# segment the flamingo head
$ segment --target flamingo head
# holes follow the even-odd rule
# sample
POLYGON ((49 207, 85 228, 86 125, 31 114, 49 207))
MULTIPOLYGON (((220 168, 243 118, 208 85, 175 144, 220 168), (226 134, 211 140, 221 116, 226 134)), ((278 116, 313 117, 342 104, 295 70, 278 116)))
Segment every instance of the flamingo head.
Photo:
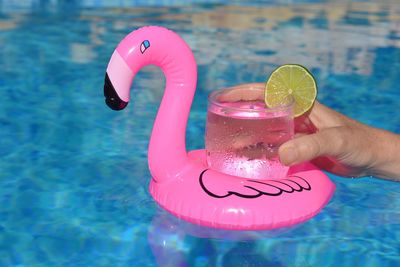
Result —
POLYGON ((169 78, 171 82, 182 86, 182 80, 187 84, 193 84, 193 91, 195 88, 197 73, 197 69, 194 57, 191 50, 185 42, 175 33, 165 28, 157 26, 147 26, 138 29, 127 35, 119 44, 115 50, 111 58, 107 68, 104 87, 105 102, 112 110, 123 110, 127 105, 130 98, 130 90, 133 79, 136 73, 143 67, 147 65, 155 65, 159 67, 163 70, 165 76, 169 78))
POLYGON ((149 52, 147 51, 150 47, 150 42, 143 33, 144 32, 139 30, 133 32, 121 41, 111 58, 106 72, 104 84, 104 94, 106 103, 112 110, 122 110, 127 106, 129 101, 131 84, 135 74, 139 71, 139 69, 148 63, 149 52))

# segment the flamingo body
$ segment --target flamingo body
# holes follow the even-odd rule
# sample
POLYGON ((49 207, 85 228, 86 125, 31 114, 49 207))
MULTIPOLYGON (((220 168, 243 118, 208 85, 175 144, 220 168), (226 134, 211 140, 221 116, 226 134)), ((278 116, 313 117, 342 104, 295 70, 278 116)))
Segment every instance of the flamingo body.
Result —
POLYGON ((273 180, 255 180, 228 175, 208 168, 206 161, 206 154, 204 150, 198 150, 187 153, 185 141, 186 126, 196 86, 197 76, 197 67, 191 48, 175 33, 162 27, 148 26, 132 32, 122 40, 114 52, 107 68, 104 90, 107 105, 116 110, 124 109, 128 105, 130 98, 130 89, 133 78, 142 67, 151 64, 159 66, 167 79, 164 95, 154 123, 149 146, 148 162, 152 178, 149 189, 154 199, 164 208, 178 217, 194 223, 210 227, 239 230, 271 229, 288 226, 305 221, 318 213, 328 202, 335 190, 335 186, 324 173, 308 163, 291 168, 286 178, 273 180))

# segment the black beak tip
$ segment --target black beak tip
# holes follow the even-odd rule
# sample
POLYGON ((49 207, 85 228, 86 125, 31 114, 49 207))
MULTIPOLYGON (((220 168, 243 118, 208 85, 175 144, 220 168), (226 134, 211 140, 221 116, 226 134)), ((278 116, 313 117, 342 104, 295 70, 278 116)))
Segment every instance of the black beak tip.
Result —
POLYGON ((124 109, 127 105, 129 103, 122 100, 121 100, 116 91, 109 78, 108 74, 106 73, 105 77, 104 90, 105 102, 111 109, 116 110, 120 110, 124 109))
POLYGON ((106 97, 105 100, 105 104, 106 102, 107 106, 114 110, 120 110, 124 109, 127 105, 129 103, 122 101, 122 100, 111 97, 106 97))

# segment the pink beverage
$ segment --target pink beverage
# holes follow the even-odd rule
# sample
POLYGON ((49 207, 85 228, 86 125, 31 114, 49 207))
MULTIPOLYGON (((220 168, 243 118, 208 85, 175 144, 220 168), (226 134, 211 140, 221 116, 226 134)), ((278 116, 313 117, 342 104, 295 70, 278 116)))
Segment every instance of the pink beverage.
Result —
POLYGON ((285 177, 289 168, 280 163, 278 152, 280 145, 293 137, 294 131, 292 111, 292 101, 289 101, 287 105, 274 109, 268 109, 263 100, 263 90, 258 87, 249 92, 243 92, 247 88, 240 87, 241 92, 233 92, 240 89, 238 87, 218 91, 210 95, 206 131, 206 139, 207 161, 210 168, 235 176, 257 179, 276 179, 285 177))

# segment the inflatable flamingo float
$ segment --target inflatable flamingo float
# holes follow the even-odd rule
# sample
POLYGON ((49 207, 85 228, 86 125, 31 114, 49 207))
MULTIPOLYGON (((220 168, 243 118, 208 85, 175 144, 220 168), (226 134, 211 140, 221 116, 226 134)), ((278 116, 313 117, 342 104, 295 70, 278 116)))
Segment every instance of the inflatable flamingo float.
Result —
POLYGON ((123 39, 113 53, 106 72, 104 90, 105 100, 108 106, 115 110, 122 110, 129 104, 131 83, 134 77, 142 67, 152 64, 160 67, 166 78, 166 88, 154 124, 149 145, 148 160, 150 171, 152 175, 149 190, 159 205, 178 217, 193 223, 216 228, 243 230, 270 229, 288 226, 302 222, 316 215, 329 200, 336 187, 325 174, 310 164, 305 164, 291 169, 287 177, 273 180, 255 180, 228 175, 211 169, 207 166, 205 150, 186 152, 185 135, 187 121, 196 87, 197 69, 195 59, 190 48, 177 34, 165 28, 154 26, 147 26, 132 32, 123 39))

